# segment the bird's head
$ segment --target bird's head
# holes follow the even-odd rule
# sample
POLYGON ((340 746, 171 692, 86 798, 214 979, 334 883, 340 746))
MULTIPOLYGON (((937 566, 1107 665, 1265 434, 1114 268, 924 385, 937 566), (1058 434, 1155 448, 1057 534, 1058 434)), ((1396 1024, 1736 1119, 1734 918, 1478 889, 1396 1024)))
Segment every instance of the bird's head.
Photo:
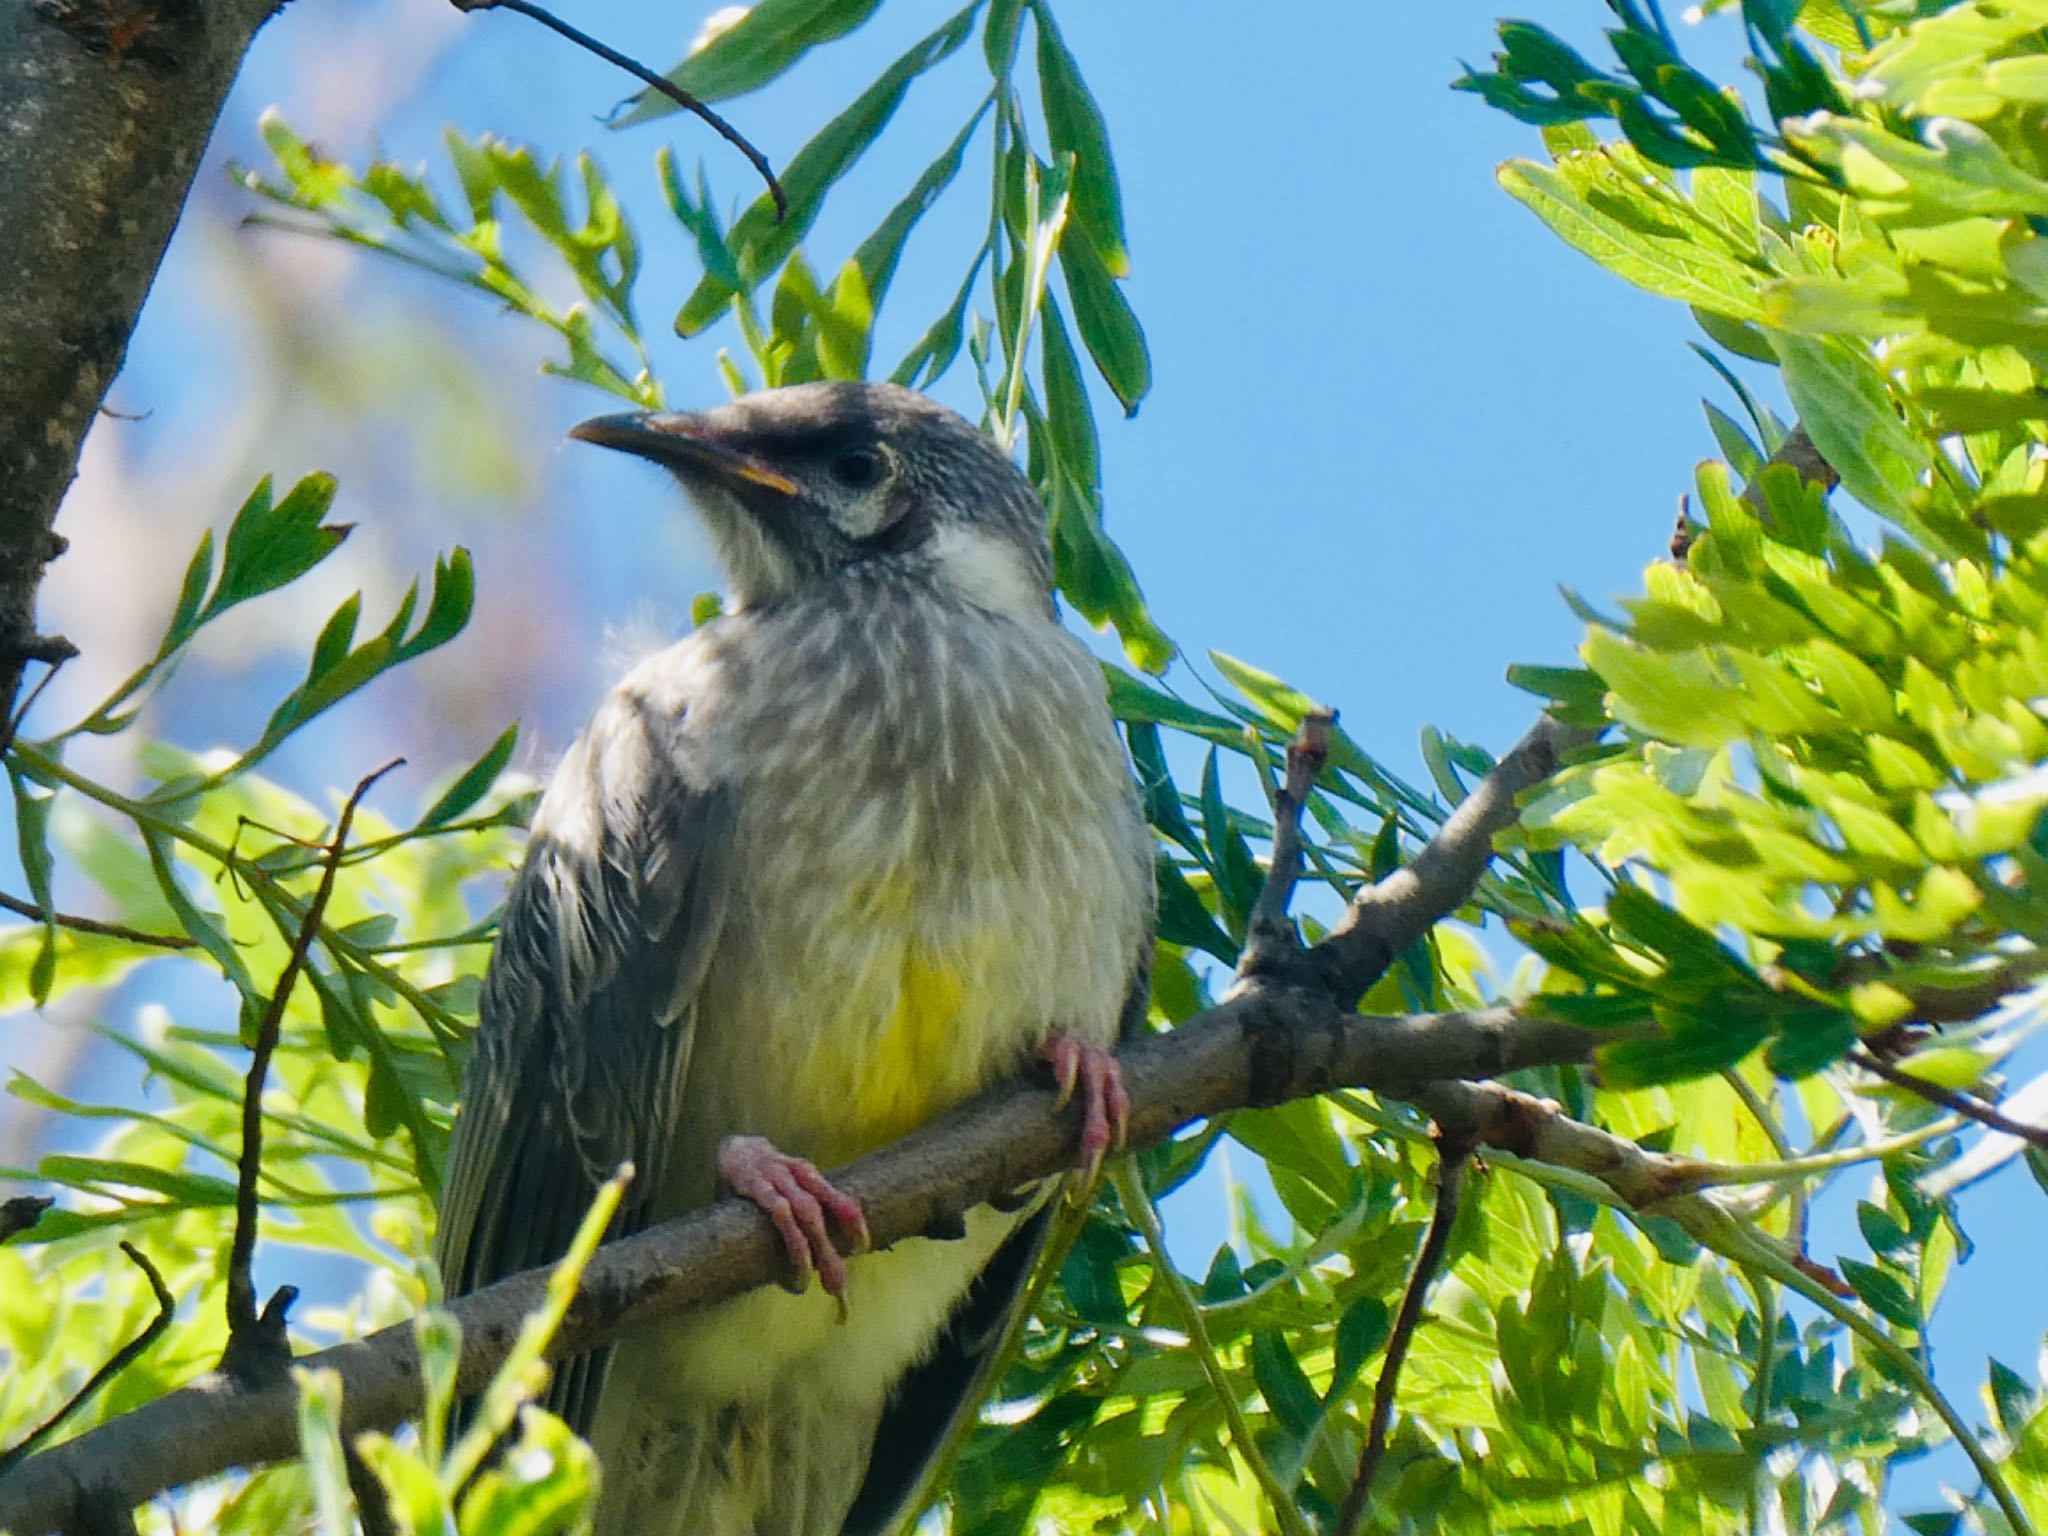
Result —
POLYGON ((1028 481, 994 442, 950 410, 913 391, 889 383, 822 382, 766 391, 705 411, 634 413, 597 418, 573 428, 570 436, 652 460, 672 471, 706 521, 740 607, 762 605, 844 575, 867 562, 886 561, 967 602, 1019 616, 1044 617, 1052 612, 1052 570, 1043 511, 1028 481))

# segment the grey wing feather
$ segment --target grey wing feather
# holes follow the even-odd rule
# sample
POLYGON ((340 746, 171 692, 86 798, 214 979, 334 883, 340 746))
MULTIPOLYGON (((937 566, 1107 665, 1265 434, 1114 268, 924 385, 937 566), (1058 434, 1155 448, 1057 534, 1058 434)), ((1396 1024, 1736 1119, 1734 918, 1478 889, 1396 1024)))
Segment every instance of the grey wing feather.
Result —
MULTIPOLYGON (((447 1291, 456 1295, 561 1257, 602 1181, 628 1159, 638 1170, 610 1236, 639 1229, 661 1180, 690 1056, 695 997, 724 918, 732 825, 730 791, 690 779, 674 746, 686 722, 623 692, 608 699, 557 772, 541 805, 527 857, 508 900, 481 1000, 481 1023, 452 1140, 436 1250, 447 1291)), ((600 1354, 564 1364, 551 1388, 548 1405, 587 1434, 605 1366, 600 1354)))

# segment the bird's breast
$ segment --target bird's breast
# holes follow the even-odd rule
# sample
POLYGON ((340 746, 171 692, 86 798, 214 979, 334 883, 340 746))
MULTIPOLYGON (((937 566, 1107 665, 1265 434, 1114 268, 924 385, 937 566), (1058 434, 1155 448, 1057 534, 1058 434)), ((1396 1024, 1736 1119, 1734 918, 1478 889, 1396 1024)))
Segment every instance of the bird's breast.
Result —
POLYGON ((779 652, 756 688, 781 706, 752 716, 733 731, 736 760, 745 765, 733 900, 704 991, 684 1119, 718 1134, 755 1133, 830 1167, 893 1140, 1017 1069, 1054 1029, 1104 1043, 1112 1039, 1149 905, 1150 862, 1123 755, 1104 703, 1099 673, 1077 644, 1054 627, 978 618, 919 626, 896 614, 835 651, 779 652))

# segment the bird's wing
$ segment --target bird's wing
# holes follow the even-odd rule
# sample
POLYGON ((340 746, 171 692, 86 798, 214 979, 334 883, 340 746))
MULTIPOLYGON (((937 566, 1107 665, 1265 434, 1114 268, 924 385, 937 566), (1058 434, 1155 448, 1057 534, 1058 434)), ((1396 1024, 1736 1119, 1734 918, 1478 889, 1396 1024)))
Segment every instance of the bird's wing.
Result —
MULTIPOLYGON (((558 770, 541 804, 524 865, 509 896, 481 1001, 481 1023, 451 1146, 436 1247, 447 1291, 455 1295, 560 1258, 602 1182, 629 1159, 638 1171, 610 1235, 638 1230, 659 1187, 691 1048, 695 997, 723 920, 732 840, 731 792, 698 778, 683 747, 689 724, 685 710, 659 710, 623 690, 606 701, 558 770)), ((587 1434, 605 1364, 598 1354, 564 1365, 551 1388, 548 1405, 587 1434)))
MULTIPOLYGON (((1042 1254, 1051 1214, 1047 1203, 1019 1225, 997 1250, 953 1309, 931 1353, 905 1373, 890 1394, 875 1435, 866 1473, 840 1536, 882 1536, 912 1512, 904 1503, 918 1493, 931 1461, 950 1440, 963 1418, 977 1413, 995 1384, 990 1378, 1042 1254)), ((1147 1016, 1153 943, 1149 931, 1138 947, 1120 1016, 1120 1041, 1127 1042, 1142 1030, 1147 1016)))

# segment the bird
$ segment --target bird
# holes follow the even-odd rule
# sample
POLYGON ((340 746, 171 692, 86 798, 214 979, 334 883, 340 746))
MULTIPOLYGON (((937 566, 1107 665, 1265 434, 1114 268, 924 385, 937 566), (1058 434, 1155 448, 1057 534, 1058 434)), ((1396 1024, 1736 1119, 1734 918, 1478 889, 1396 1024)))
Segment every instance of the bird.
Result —
POLYGON ((1081 1104, 1076 1167, 1090 1172, 1122 1137, 1129 1109, 1112 1048, 1144 1020, 1154 921, 1154 851, 1098 662, 1059 619, 1046 515, 1029 481, 992 437, 925 395, 891 384, 829 381, 764 390, 703 411, 634 412, 586 421, 569 435, 662 466, 693 505, 727 580, 724 612, 630 670, 598 707, 547 783, 495 937, 448 1158, 436 1253, 450 1295, 559 1258, 600 1185, 625 1161, 637 1170, 614 1235, 737 1194, 768 1213, 787 1252, 789 1280, 665 1322, 559 1368, 546 1400, 597 1452, 597 1536, 866 1536, 896 1520, 952 1425, 973 1408, 1039 1249, 1049 1196, 966 1212, 958 1231, 870 1251, 861 1207, 821 1173, 886 1144, 1004 1078, 1046 1068, 1081 1104))

